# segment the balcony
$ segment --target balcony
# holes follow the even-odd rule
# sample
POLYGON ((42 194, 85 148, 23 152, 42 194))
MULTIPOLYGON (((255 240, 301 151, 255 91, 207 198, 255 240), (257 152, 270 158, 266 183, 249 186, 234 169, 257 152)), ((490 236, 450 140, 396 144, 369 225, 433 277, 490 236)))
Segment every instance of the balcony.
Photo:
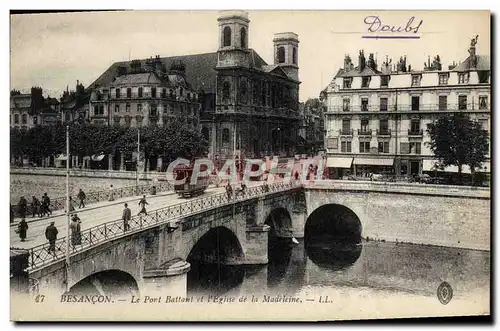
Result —
POLYGON ((347 130, 341 130, 343 129, 339 130, 339 136, 353 136, 354 129, 353 131, 353 129, 347 130))
POLYGON ((376 134, 377 132, 377 136, 391 136, 391 130, 389 129, 385 130, 381 130, 377 129, 376 134))
MULTIPOLYGON (((446 109, 443 109, 444 105, 440 107, 438 103, 434 104, 420 104, 417 110, 412 110, 412 105, 410 104, 388 105, 386 111, 380 109, 379 105, 362 106, 356 105, 355 106, 351 105, 349 108, 351 114, 358 112, 359 113, 371 113, 374 115, 378 114, 403 113, 411 113, 415 112, 422 113, 460 112, 486 112, 491 110, 491 105, 489 102, 485 105, 480 106, 477 102, 475 103, 469 103, 460 105, 457 103, 454 104, 450 103, 446 103, 446 109)), ((345 114, 343 106, 334 106, 328 108, 327 114, 345 114)))
POLYGON ((418 137, 422 137, 423 135, 423 129, 417 130, 408 129, 408 136, 418 137))
POLYGON ((371 136, 372 134, 372 130, 370 129, 358 129, 358 136, 371 136))

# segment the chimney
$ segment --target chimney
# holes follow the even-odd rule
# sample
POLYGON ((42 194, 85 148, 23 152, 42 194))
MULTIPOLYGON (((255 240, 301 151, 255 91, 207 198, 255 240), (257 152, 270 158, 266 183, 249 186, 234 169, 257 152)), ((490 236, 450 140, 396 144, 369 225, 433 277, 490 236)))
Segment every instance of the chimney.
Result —
POLYGON ((364 70, 366 63, 364 55, 364 51, 362 50, 360 50, 358 58, 358 64, 359 70, 360 72, 364 70))
POLYGON ((408 65, 408 72, 409 72, 413 71, 411 69, 411 65, 408 65))

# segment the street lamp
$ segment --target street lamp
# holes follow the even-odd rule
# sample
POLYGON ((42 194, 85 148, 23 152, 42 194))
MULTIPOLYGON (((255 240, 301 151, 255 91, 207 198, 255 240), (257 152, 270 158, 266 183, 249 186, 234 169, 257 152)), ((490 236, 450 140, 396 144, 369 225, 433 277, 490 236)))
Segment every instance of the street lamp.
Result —
POLYGON ((137 151, 136 170, 136 179, 137 195, 139 195, 139 167, 140 149, 140 129, 138 125, 137 127, 137 151))
POLYGON ((70 159, 69 150, 69 123, 66 126, 66 183, 66 206, 67 222, 66 229, 67 227, 66 236, 66 281, 67 291, 69 291, 69 283, 68 279, 70 260, 70 240, 69 242, 70 234, 70 210, 69 187, 69 173, 70 175, 69 166, 70 159))

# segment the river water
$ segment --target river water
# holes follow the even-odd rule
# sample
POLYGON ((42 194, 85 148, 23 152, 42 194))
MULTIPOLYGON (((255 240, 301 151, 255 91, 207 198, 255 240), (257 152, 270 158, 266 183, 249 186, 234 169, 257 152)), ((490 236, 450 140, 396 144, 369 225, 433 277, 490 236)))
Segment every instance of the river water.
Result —
POLYGON ((453 287, 454 298, 467 298, 473 293, 479 294, 484 307, 489 306, 490 262, 490 252, 441 247, 380 242, 363 242, 359 244, 347 245, 317 242, 313 245, 305 247, 303 240, 299 240, 299 244, 293 246, 288 240, 277 245, 269 256, 269 264, 258 266, 227 266, 192 262, 192 268, 188 275, 188 295, 234 295, 307 296, 311 293, 321 294, 330 291, 341 293, 367 292, 369 296, 424 297, 436 299, 437 287, 445 280, 453 287))

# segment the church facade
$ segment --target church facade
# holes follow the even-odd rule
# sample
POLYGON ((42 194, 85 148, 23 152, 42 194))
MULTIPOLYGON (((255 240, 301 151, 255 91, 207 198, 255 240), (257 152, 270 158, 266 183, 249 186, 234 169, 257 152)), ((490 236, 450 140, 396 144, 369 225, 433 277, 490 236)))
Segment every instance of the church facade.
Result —
MULTIPOLYGON (((178 107, 180 112, 172 112, 176 116, 188 116, 183 112, 199 110, 199 119, 191 114, 188 118, 194 117, 209 145, 209 157, 221 160, 234 157, 249 158, 258 158, 266 156, 291 156, 296 153, 300 120, 299 103, 298 46, 299 42, 297 34, 289 32, 275 34, 273 39, 274 49, 273 64, 269 65, 253 49, 249 48, 249 35, 250 21, 246 12, 238 11, 225 11, 218 17, 219 33, 219 46, 216 52, 201 54, 167 57, 155 57, 156 66, 148 65, 148 59, 115 63, 92 84, 88 88, 96 96, 91 101, 90 110, 103 101, 97 99, 99 94, 94 92, 103 88, 111 92, 122 79, 120 77, 137 67, 149 68, 153 75, 155 68, 182 68, 182 76, 193 100, 175 100, 189 103, 189 107, 178 107)), ((128 126, 122 115, 118 121, 116 109, 100 110, 99 105, 97 115, 103 123, 116 123, 128 126)), ((167 116, 169 102, 160 102, 154 113, 158 125, 167 125, 169 121, 159 121, 167 116)), ((171 76, 165 74, 161 81, 167 87, 172 86, 171 76)), ((145 82, 139 81, 127 87, 131 89, 131 94, 145 82)), ((168 99, 170 95, 168 91, 164 96, 159 91, 157 96, 168 99)), ((175 95, 181 93, 175 88, 175 95)), ((141 125, 146 125, 148 121, 143 121, 141 125)), ((125 100, 128 94, 122 93, 125 100)))

